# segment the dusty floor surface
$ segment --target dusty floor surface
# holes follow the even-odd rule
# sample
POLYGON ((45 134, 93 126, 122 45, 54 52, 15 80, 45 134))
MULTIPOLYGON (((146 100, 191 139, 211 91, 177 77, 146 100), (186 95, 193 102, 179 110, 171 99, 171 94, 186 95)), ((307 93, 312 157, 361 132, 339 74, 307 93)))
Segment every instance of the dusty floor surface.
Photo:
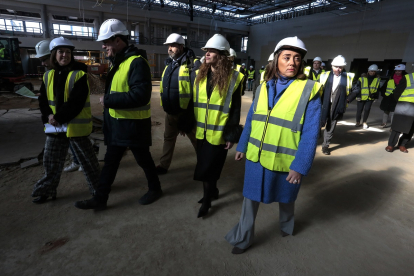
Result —
MULTIPOLYGON (((224 240, 224 235, 238 222, 242 201, 244 162, 234 162, 235 149, 230 150, 219 184, 220 198, 214 202, 208 218, 196 219, 202 192, 202 184, 191 180, 196 160, 194 152, 188 139, 179 136, 172 165, 168 174, 160 177, 164 193, 163 197, 153 205, 142 206, 137 201, 146 191, 146 179, 129 151, 123 159, 109 199, 107 211, 98 212, 78 210, 73 205, 74 201, 89 198, 85 178, 81 172, 63 173, 59 187, 57 200, 40 205, 32 204, 30 195, 33 185, 43 174, 42 165, 20 170, 18 166, 3 167, 0 173, 0 266, 1 275, 345 275, 414 275, 414 200, 413 168, 414 148, 407 155, 398 151, 388 154, 385 150, 390 129, 379 128, 382 115, 377 101, 373 107, 368 123, 372 126, 367 130, 354 128, 356 105, 351 104, 342 123, 337 127, 333 140, 331 156, 323 156, 319 145, 312 170, 305 179, 296 202, 296 223, 294 235, 282 238, 279 233, 277 204, 261 205, 257 218, 255 243, 244 255, 234 255, 230 253, 232 247, 224 240)), ((151 149, 155 163, 159 162, 163 142, 164 113, 159 105, 158 86, 153 86, 152 119, 163 124, 153 127, 153 145, 151 149)), ((251 101, 251 92, 243 97, 243 123, 251 101)), ((91 95, 95 114, 99 113, 98 95, 91 95)))

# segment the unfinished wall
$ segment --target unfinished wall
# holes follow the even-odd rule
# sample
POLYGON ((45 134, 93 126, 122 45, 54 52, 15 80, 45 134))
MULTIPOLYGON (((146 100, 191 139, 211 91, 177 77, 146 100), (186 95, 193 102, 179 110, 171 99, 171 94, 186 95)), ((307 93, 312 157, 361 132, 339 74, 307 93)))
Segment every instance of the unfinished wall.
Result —
POLYGON ((316 14, 267 24, 252 26, 249 37, 249 56, 261 64, 266 64, 268 56, 274 49, 278 41, 289 36, 297 36, 304 41, 308 50, 307 58, 319 56, 324 60, 332 59, 340 53, 346 57, 348 63, 347 70, 353 58, 367 58, 374 61, 388 59, 401 59, 407 63, 407 71, 413 71, 414 55, 414 0, 392 0, 368 5, 372 10, 358 13, 340 16, 329 13, 316 14))

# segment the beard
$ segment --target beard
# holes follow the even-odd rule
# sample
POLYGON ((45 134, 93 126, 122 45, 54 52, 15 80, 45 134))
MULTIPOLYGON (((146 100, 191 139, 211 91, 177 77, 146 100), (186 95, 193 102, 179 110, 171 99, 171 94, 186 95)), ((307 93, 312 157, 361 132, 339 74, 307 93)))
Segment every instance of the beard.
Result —
POLYGON ((168 53, 171 59, 176 59, 180 57, 181 53, 177 52, 178 53, 175 53, 171 51, 168 52, 168 53))

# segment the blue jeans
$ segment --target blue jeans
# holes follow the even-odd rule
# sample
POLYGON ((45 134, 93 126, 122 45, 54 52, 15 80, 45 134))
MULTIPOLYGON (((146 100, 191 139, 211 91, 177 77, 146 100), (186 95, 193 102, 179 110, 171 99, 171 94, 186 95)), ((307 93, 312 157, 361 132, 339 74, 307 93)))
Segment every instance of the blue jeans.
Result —
POLYGON ((252 79, 248 79, 248 89, 246 90, 251 91, 253 90, 253 88, 254 80, 252 79))

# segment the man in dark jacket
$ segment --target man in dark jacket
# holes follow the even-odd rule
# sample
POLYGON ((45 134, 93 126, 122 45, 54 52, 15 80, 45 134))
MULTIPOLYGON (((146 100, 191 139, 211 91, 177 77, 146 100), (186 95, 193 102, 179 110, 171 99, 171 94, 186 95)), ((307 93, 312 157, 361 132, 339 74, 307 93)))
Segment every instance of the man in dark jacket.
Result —
POLYGON ((97 41, 102 41, 105 50, 113 65, 108 74, 105 86, 105 95, 99 99, 104 108, 104 122, 103 129, 107 150, 99 183, 96 194, 92 199, 76 202, 75 207, 82 209, 105 209, 110 191, 123 155, 128 146, 132 152, 137 162, 143 169, 147 179, 149 190, 144 196, 140 198, 139 203, 143 205, 149 204, 161 197, 162 191, 154 163, 149 148, 152 144, 151 133, 150 101, 152 88, 150 68, 146 59, 146 52, 138 49, 132 45, 128 46, 127 36, 128 32, 124 24, 116 19, 109 19, 102 24, 97 41))
POLYGON ((324 141, 322 145, 322 152, 326 155, 330 155, 329 145, 332 138, 338 120, 341 119, 346 110, 347 102, 347 96, 350 91, 354 74, 344 72, 344 67, 346 64, 345 58, 339 54, 332 62, 332 72, 330 71, 322 73, 320 78, 320 82, 323 86, 321 123, 321 127, 325 126, 324 137, 324 141))
POLYGON ((195 57, 194 52, 190 49, 186 48, 184 38, 178 34, 174 33, 169 36, 164 44, 168 46, 168 53, 170 57, 166 61, 166 66, 163 72, 160 85, 161 99, 161 103, 165 112, 165 125, 163 151, 160 161, 160 165, 157 166, 157 174, 166 174, 170 166, 172 159, 178 134, 185 136, 186 134, 195 149, 196 147, 194 110, 193 108, 191 72, 193 68, 193 61, 195 57))

